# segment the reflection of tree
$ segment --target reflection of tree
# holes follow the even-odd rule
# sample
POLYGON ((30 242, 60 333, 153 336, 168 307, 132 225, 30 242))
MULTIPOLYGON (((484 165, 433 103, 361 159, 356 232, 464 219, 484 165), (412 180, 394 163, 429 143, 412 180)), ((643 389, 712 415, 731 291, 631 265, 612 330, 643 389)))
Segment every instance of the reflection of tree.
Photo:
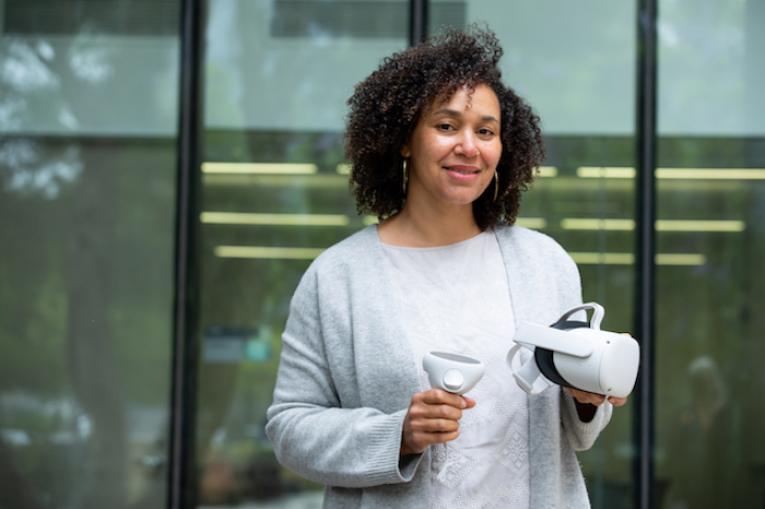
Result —
POLYGON ((75 196, 67 208, 70 234, 66 240, 64 270, 68 303, 67 324, 67 355, 72 386, 75 396, 93 420, 93 432, 89 446, 92 454, 91 463, 85 465, 93 490, 89 492, 83 504, 84 508, 123 507, 126 499, 125 491, 127 448, 127 435, 124 400, 114 338, 110 325, 109 312, 112 306, 112 275, 118 271, 113 254, 114 230, 119 227, 114 216, 115 210, 107 200, 115 195, 112 173, 97 165, 86 165, 87 169, 75 196))
MULTIPOLYGON (((119 272, 119 257, 115 255, 115 232, 121 231, 116 216, 115 166, 105 159, 86 160, 79 141, 18 135, 0 140, 0 243, 3 247, 0 270, 3 283, 0 298, 1 322, 0 388, 31 392, 41 399, 73 398, 93 425, 83 446, 36 459, 34 452, 19 448, 16 455, 0 454, 1 483, 4 500, 10 492, 19 500, 10 507, 37 507, 23 488, 27 486, 58 507, 69 506, 71 499, 78 508, 125 507, 127 495, 127 429, 124 392, 113 322, 113 276, 119 272), (57 455, 73 455, 78 475, 65 487, 66 497, 44 481, 49 464, 70 466, 68 459, 57 455)), ((5 40, 0 47, 0 120, 6 128, 30 125, 29 117, 42 105, 54 105, 61 114, 57 119, 69 128, 75 120, 68 109, 54 65, 62 59, 44 40, 5 40)), ((81 71, 93 68, 91 55, 73 46, 68 55, 75 77, 93 81, 94 74, 81 71)), ((62 471, 55 475, 68 477, 74 472, 62 471)))

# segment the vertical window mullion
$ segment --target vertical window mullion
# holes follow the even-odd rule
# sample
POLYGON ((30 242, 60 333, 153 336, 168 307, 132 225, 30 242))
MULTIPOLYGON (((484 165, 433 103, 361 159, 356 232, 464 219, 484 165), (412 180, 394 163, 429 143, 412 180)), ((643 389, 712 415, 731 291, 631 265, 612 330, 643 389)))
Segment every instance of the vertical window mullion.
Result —
POLYGON ((199 148, 201 121, 201 81, 203 0, 182 0, 180 23, 180 54, 179 122, 177 155, 175 283, 171 410, 167 506, 171 509, 189 509, 195 506, 195 460, 194 449, 195 438, 197 358, 196 321, 198 306, 197 283, 198 279, 197 248, 199 169, 199 148))
POLYGON ((655 440, 654 419, 655 401, 654 392, 655 290, 655 247, 656 183, 655 179, 656 151, 657 30, 658 0, 639 0, 637 20, 638 52, 637 58, 636 139, 637 160, 636 185, 636 278, 634 306, 634 331, 641 343, 641 368, 633 398, 634 440, 636 447, 633 470, 635 508, 647 509, 655 506, 654 459, 653 453, 655 440))
POLYGON ((409 45, 413 46, 425 40, 428 35, 428 26, 429 0, 410 0, 409 5, 409 45))

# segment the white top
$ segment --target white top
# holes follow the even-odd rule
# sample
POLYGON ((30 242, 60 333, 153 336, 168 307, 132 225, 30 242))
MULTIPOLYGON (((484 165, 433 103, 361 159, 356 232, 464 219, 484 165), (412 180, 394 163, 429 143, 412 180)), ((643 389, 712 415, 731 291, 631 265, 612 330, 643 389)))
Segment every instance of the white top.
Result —
POLYGON ((401 319, 421 370, 422 390, 429 388, 428 376, 421 367, 423 355, 430 350, 452 351, 480 359, 486 366, 485 377, 466 395, 476 400, 476 407, 465 411, 460 422, 460 436, 449 444, 433 446, 434 497, 429 506, 446 509, 496 508, 527 509, 529 505, 528 396, 517 387, 506 365, 505 357, 512 344, 514 322, 505 268, 495 235, 489 230, 462 242, 434 248, 411 248, 383 244, 387 260, 392 270, 394 287, 400 300, 401 319))

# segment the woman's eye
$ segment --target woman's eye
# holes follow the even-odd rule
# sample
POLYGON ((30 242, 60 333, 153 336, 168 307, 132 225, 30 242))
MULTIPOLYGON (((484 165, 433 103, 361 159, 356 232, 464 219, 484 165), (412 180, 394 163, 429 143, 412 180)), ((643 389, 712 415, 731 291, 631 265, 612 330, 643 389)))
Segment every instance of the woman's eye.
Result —
POLYGON ((437 126, 439 130, 448 131, 452 130, 455 128, 450 124, 442 123, 437 126))
POLYGON ((495 134, 492 130, 484 128, 483 129, 479 129, 478 133, 482 136, 492 136, 495 134))

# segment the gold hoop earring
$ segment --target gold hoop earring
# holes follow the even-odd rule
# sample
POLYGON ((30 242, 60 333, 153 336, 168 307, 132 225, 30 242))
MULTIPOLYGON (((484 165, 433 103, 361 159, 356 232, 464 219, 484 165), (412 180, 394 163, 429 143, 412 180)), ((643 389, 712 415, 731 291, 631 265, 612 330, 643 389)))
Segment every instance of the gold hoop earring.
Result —
POLYGON ((408 166, 407 159, 403 159, 402 172, 402 190, 404 198, 405 198, 407 194, 408 176, 408 166))
POLYGON ((494 175, 494 180, 495 184, 494 189, 493 201, 496 202, 498 195, 498 191, 499 187, 498 182, 498 175, 497 170, 495 170, 494 175))

